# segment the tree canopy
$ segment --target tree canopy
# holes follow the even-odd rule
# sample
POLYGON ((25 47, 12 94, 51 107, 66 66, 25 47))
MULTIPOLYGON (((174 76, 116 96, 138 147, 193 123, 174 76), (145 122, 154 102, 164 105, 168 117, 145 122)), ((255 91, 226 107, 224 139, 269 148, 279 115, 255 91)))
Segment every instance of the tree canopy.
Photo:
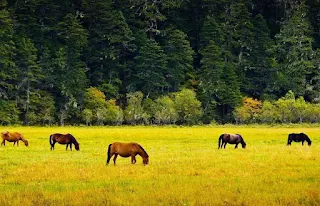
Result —
POLYGON ((31 0, 27 1, 7 0, 0 0, 0 124, 88 124, 173 124, 182 124, 244 122, 290 122, 315 121, 316 118, 306 118, 304 113, 311 104, 316 105, 320 102, 320 0, 198 0, 194 1, 170 0, 70 0, 64 1, 50 0, 31 0), (259 114, 253 114, 247 103, 259 101, 259 114), (285 106, 289 101, 286 94, 295 94, 292 100, 296 105, 294 109, 285 106), (281 114, 269 111, 275 108, 285 108, 281 114))

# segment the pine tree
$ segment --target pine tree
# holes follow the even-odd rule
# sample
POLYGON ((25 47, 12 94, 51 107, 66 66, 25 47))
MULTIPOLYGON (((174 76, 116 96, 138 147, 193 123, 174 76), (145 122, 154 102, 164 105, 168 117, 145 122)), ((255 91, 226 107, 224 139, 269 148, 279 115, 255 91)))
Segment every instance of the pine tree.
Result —
POLYGON ((151 95, 155 95, 161 93, 166 86, 167 88, 167 84, 165 81, 165 73, 167 65, 166 55, 158 43, 154 40, 147 38, 144 32, 139 32, 136 36, 137 43, 138 47, 138 54, 135 58, 135 66, 136 70, 134 72, 135 77, 133 81, 136 87, 136 90, 142 91, 148 98, 150 94, 151 95))
POLYGON ((13 40, 13 35, 14 31, 13 22, 9 12, 7 9, 7 4, 6 0, 0 0, 0 26, 1 24, 0 31, 0 98, 9 99, 13 96, 14 86, 17 73, 15 62, 14 64, 15 46, 13 40))
POLYGON ((55 57, 53 58, 53 62, 54 68, 53 72, 50 76, 54 81, 54 87, 59 90, 61 95, 59 100, 60 114, 60 124, 64 126, 64 121, 72 110, 74 108, 76 112, 80 112, 78 106, 81 101, 81 94, 83 93, 87 83, 86 72, 86 66, 84 62, 80 58, 82 54, 84 48, 87 44, 87 32, 80 24, 78 19, 74 15, 68 14, 63 19, 58 25, 59 35, 59 39, 61 43, 60 47, 55 53, 55 57))
POLYGON ((277 60, 279 64, 278 79, 278 84, 280 88, 282 93, 284 93, 289 90, 292 90, 295 94, 300 96, 305 94, 306 89, 310 82, 309 82, 307 77, 312 71, 314 67, 312 60, 314 57, 314 52, 312 49, 312 39, 310 27, 310 24, 306 15, 306 7, 303 2, 298 8, 293 10, 291 16, 288 20, 283 22, 281 28, 280 33, 276 37, 276 45, 275 49, 277 53, 277 60))
POLYGON ((164 51, 166 55, 167 61, 167 67, 166 80, 168 84, 168 89, 170 92, 178 90, 180 86, 186 78, 187 73, 192 71, 193 65, 192 66, 194 52, 190 46, 190 42, 187 40, 187 36, 181 31, 170 27, 165 31, 164 51))
POLYGON ((30 114, 31 102, 31 93, 38 93, 41 88, 40 83, 43 78, 42 72, 37 62, 37 50, 31 40, 22 36, 16 36, 15 40, 17 47, 17 55, 15 61, 17 66, 19 70, 18 73, 19 83, 18 87, 19 95, 17 95, 18 103, 19 101, 22 106, 24 113, 24 124, 26 125, 30 124, 28 119, 30 114))
POLYGON ((96 1, 90 0, 83 1, 84 12, 83 17, 84 26, 88 29, 89 35, 89 41, 86 54, 86 61, 89 68, 89 76, 93 86, 97 86, 109 96, 116 97, 122 83, 120 79, 129 55, 136 49, 132 43, 133 39, 133 35, 127 24, 125 19, 121 11, 115 8, 113 1, 107 0, 108 1, 100 0, 96 1))
POLYGON ((275 54, 272 48, 274 45, 274 43, 270 37, 270 31, 267 26, 266 22, 261 14, 256 15, 252 21, 254 26, 253 30, 254 36, 254 44, 252 44, 252 49, 248 58, 251 63, 249 67, 245 71, 245 75, 248 80, 248 83, 244 89, 244 92, 249 96, 261 99, 268 95, 272 94, 275 89, 273 83, 276 78, 275 66, 276 68, 275 54))

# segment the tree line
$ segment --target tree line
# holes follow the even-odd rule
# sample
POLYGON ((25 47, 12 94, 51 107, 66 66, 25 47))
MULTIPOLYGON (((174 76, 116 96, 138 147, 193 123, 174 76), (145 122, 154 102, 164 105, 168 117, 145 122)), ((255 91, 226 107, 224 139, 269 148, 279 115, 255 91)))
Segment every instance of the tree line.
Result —
POLYGON ((296 102, 304 101, 309 109, 311 104, 316 110, 320 97, 320 0, 314 0, 120 0, 30 0, 26 1, 12 0, 0 0, 0 124, 22 124, 27 125, 64 124, 192 124, 216 122, 220 123, 237 122, 241 123, 254 122, 288 122, 317 121, 319 118, 304 117, 299 110, 291 117, 271 112, 280 107, 282 100, 290 94, 296 102), (246 103, 255 101, 261 102, 259 111, 253 114, 246 103))

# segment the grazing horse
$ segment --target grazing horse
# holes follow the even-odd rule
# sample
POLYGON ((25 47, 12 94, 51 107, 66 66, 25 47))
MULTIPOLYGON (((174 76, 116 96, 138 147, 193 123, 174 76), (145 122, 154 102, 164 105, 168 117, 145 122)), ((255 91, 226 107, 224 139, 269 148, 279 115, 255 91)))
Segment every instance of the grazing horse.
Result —
POLYGON ((49 136, 49 142, 51 146, 50 150, 54 150, 54 146, 57 141, 60 144, 66 144, 66 151, 68 148, 68 146, 70 146, 70 150, 72 150, 72 144, 74 144, 76 150, 79 150, 79 144, 75 138, 75 137, 70 134, 62 134, 56 133, 49 136))
POLYGON ((1 136, 3 140, 1 144, 1 146, 4 145, 5 147, 5 141, 12 142, 14 142, 13 147, 17 142, 17 146, 19 146, 19 142, 20 140, 24 142, 25 146, 28 146, 28 142, 20 133, 16 132, 12 132, 6 131, 7 132, 3 132, 2 131, 1 136))
POLYGON ((108 155, 106 163, 108 165, 112 156, 114 155, 113 162, 114 160, 114 165, 116 165, 116 160, 118 155, 120 155, 122 157, 131 157, 131 163, 134 164, 136 163, 136 159, 135 157, 136 155, 140 155, 143 159, 143 164, 146 165, 147 165, 149 161, 149 157, 147 153, 142 147, 142 146, 136 143, 132 142, 133 143, 127 143, 115 142, 109 145, 107 155, 108 155))
POLYGON ((239 134, 223 134, 221 135, 220 136, 218 142, 218 149, 222 148, 223 147, 225 148, 227 143, 232 144, 236 144, 235 149, 237 148, 239 143, 243 144, 242 145, 242 148, 246 148, 246 144, 243 139, 241 135, 239 134), (222 145, 221 143, 222 141, 222 145))
POLYGON ((293 141, 298 142, 302 142, 302 145, 304 145, 304 141, 307 141, 308 142, 308 146, 311 146, 312 141, 310 139, 306 134, 302 133, 292 133, 288 135, 288 140, 287 145, 290 146, 291 146, 291 142, 293 141))

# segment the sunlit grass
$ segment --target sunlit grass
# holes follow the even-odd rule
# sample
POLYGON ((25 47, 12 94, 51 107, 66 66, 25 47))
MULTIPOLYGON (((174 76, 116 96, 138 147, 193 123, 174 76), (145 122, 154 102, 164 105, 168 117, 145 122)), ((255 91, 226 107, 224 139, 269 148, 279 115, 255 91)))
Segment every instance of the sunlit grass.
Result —
POLYGON ((297 128, 237 127, 228 127, 76 127, 20 127, 10 128, 0 127, 1 131, 7 130, 21 132, 29 142, 30 146, 26 148, 21 142, 19 147, 13 147, 11 143, 7 143, 5 147, 0 147, 1 158, 0 163, 0 205, 320 205, 320 163, 319 153, 320 130, 316 128, 297 128), (106 151, 109 144, 114 141, 137 142, 143 146, 150 156, 150 162, 149 166, 143 166, 142 159, 138 156, 136 165, 131 165, 129 159, 118 157, 116 166, 110 165, 106 166, 106 151), (50 151, 49 135, 56 132, 65 133, 72 133, 80 143, 80 151, 65 151, 65 146, 56 144, 54 151, 50 151), (245 150, 240 147, 235 150, 233 145, 228 144, 226 150, 219 150, 217 141, 220 133, 241 133, 248 146, 245 150), (303 146, 299 143, 292 143, 291 147, 286 147, 287 135, 292 132, 306 132, 313 142, 311 147, 303 146))

